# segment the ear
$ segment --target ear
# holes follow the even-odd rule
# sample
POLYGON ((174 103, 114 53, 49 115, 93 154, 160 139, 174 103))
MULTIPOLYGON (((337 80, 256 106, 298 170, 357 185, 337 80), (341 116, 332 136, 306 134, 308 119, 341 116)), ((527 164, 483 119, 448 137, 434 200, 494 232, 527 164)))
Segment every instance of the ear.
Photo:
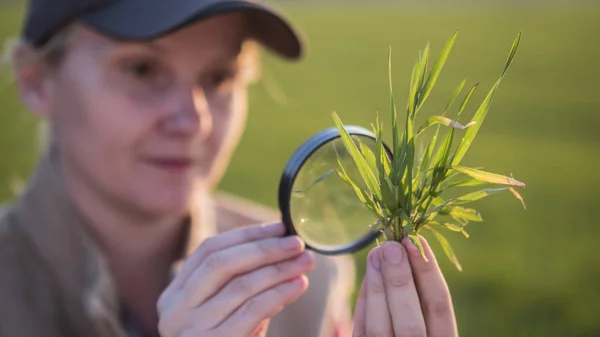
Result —
POLYGON ((26 43, 20 43, 14 48, 12 58, 14 60, 13 65, 18 89, 22 102, 30 111, 39 116, 44 118, 49 117, 51 104, 49 92, 48 77, 49 73, 48 68, 43 59, 36 58, 36 50, 26 43))

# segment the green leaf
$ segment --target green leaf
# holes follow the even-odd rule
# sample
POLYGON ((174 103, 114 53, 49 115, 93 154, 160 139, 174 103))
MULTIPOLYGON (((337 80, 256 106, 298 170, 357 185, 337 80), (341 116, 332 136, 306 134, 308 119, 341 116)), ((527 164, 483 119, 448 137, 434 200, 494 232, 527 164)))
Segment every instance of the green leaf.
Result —
POLYGON ((396 200, 395 195, 395 188, 387 176, 382 180, 381 190, 382 190, 383 201, 389 214, 393 214, 397 210, 399 206, 396 200))
POLYGON ((521 40, 522 32, 519 32, 512 45, 511 50, 508 57, 507 56, 507 61, 505 67, 503 71, 502 76, 504 76, 507 71, 513 60, 521 40))
POLYGON ((479 84, 479 82, 476 82, 467 93, 463 99, 463 100, 459 108, 457 115, 457 120, 458 120, 463 112, 466 108, 467 105, 470 100, 470 99, 476 90, 479 84))
POLYGON ((408 236, 413 244, 418 248, 422 256, 426 262, 429 262, 429 260, 426 255, 423 247, 417 234, 408 234, 408 236))
POLYGON ((407 141, 406 148, 407 146, 406 157, 406 180, 403 180, 403 184, 408 187, 408 190, 405 203, 405 206, 409 214, 412 213, 412 201, 413 184, 412 186, 413 178, 414 154, 415 145, 414 147, 413 126, 413 121, 409 118, 407 121, 406 136, 407 141))
POLYGON ((475 209, 470 209, 457 206, 452 207, 448 213, 449 216, 453 219, 465 226, 467 225, 469 221, 482 222, 483 220, 481 216, 475 209))
MULTIPOLYGON (((394 96, 393 92, 392 77, 392 50, 390 45, 389 51, 388 64, 389 92, 390 90, 390 111, 392 123, 393 145, 393 157, 398 158, 400 154, 400 139, 399 141, 400 129, 397 120, 397 114, 394 96)), ((394 170, 396 167, 394 165, 394 170)), ((394 171, 396 174, 398 172, 394 171)))
POLYGON ((365 158, 361 154, 355 143, 352 140, 350 136, 347 132, 342 122, 339 118, 336 113, 333 113, 335 123, 339 130, 341 138, 347 151, 352 157, 370 193, 374 195, 381 200, 382 198, 380 187, 375 174, 371 169, 365 158))
MULTIPOLYGON (((436 163, 433 161, 431 161, 433 150, 437 141, 438 136, 440 128, 438 124, 438 126, 435 133, 424 152, 423 158, 422 158, 420 166, 420 172, 425 172, 429 167, 430 163, 436 163)), ((466 82, 466 79, 464 79, 455 90, 451 98, 447 104, 444 111, 443 116, 445 116, 447 112, 451 107, 462 90, 466 82)))
POLYGON ((381 161, 383 162, 383 166, 385 174, 385 176, 390 177, 392 173, 391 168, 391 161, 390 157, 388 153, 382 145, 381 148, 381 161))
POLYGON ((372 172, 377 174, 374 174, 378 183, 379 183, 379 179, 378 168, 375 155, 371 149, 371 148, 364 144, 364 142, 360 140, 361 139, 357 137, 353 137, 355 140, 359 145, 360 152, 369 166, 372 172))
POLYGON ((340 170, 336 170, 336 172, 341 179, 345 182, 352 187, 355 193, 363 205, 365 205, 369 210, 373 211, 376 217, 380 218, 384 218, 384 215, 382 214, 380 209, 372 199, 366 195, 364 191, 349 177, 342 167, 340 170))
POLYGON ((455 187, 463 187, 476 186, 485 184, 487 183, 473 178, 469 176, 461 176, 453 179, 447 178, 441 186, 439 190, 440 194, 441 193, 447 189, 455 187))
POLYGON ((349 176, 342 165, 340 163, 340 168, 336 170, 335 170, 339 177, 345 182, 353 188, 360 201, 363 203, 367 203, 367 200, 363 191, 349 176))
POLYGON ((429 60, 430 52, 430 46, 429 42, 428 42, 421 57, 420 62, 420 70, 419 72, 420 76, 419 81, 417 86, 419 89, 419 99, 423 98, 422 97, 422 90, 427 77, 427 69, 429 60))
POLYGON ((379 119, 379 115, 377 112, 376 117, 376 127, 374 127, 374 133, 376 137, 376 142, 375 155, 377 172, 379 173, 379 179, 380 183, 381 183, 385 174, 384 167, 383 168, 384 162, 384 158, 382 158, 382 152, 384 152, 383 145, 383 136, 382 138, 383 127, 379 119))
POLYGON ((444 222, 443 227, 451 231, 460 233, 468 239, 470 236, 462 226, 451 223, 445 223, 444 222))
POLYGON ((447 165, 448 159, 450 155, 453 137, 455 129, 449 128, 447 132, 445 139, 441 146, 438 150, 436 157, 434 161, 435 165, 435 170, 433 175, 432 186, 432 191, 436 192, 439 185, 444 179, 446 177, 447 169, 447 165))
POLYGON ((435 197, 433 198, 432 199, 432 205, 437 206, 438 206, 445 202, 441 197, 435 197))
POLYGON ((449 204, 457 205, 458 204, 463 204, 476 201, 491 195, 499 193, 509 189, 508 187, 504 188, 490 189, 485 189, 473 192, 457 198, 451 199, 449 204))
POLYGON ((451 231, 460 233, 468 239, 471 236, 465 231, 464 226, 452 223, 442 223, 435 221, 430 221, 426 227, 431 226, 439 226, 451 231))
POLYGON ((506 63, 504 70, 501 75, 480 105, 472 119, 476 124, 468 129, 465 135, 458 146, 452 161, 452 165, 458 165, 466 153, 484 121, 490 108, 497 90, 501 82, 505 75, 508 68, 511 64, 519 44, 521 33, 519 33, 513 44, 506 63))
POLYGON ((446 114, 452 106, 460 93, 464 87, 464 86, 466 83, 466 79, 464 79, 455 90, 451 98, 447 104, 444 111, 443 116, 446 116, 446 114))
POLYGON ((446 117, 442 116, 430 116, 419 129, 416 136, 417 137, 422 133, 429 127, 433 125, 440 124, 445 126, 463 130, 476 123, 473 122, 466 124, 468 125, 463 125, 446 117))
POLYGON ((469 176, 477 180, 484 182, 496 184, 510 185, 514 186, 523 187, 527 186, 523 183, 511 177, 501 175, 470 168, 461 166, 451 166, 451 169, 469 176))
POLYGON ((499 193, 508 189, 508 187, 504 188, 492 189, 485 189, 469 193, 465 195, 447 200, 435 207, 435 208, 424 215, 417 221, 417 225, 425 224, 432 220, 442 211, 448 206, 454 205, 463 204, 476 201, 493 194, 499 193))
POLYGON ((308 186, 301 190, 297 190, 293 192, 297 194, 303 195, 311 188, 315 185, 322 181, 326 178, 332 173, 334 172, 334 169, 332 169, 326 172, 322 175, 309 184, 308 186))
POLYGON ((431 72, 428 77, 423 86, 422 97, 419 103, 419 108, 425 102, 432 90, 437 80, 446 61, 453 46, 459 31, 457 30, 447 42, 444 47, 441 53, 436 62, 432 68, 431 72))
POLYGON ((418 82, 420 66, 420 58, 415 63, 412 71, 409 90, 407 118, 412 118, 416 110, 416 100, 419 90, 418 86, 418 82))
POLYGON ((442 247, 445 253, 448 258, 455 266, 459 271, 462 271, 462 267, 459 262, 451 246, 444 236, 440 233, 434 229, 428 226, 426 228, 432 232, 442 247))

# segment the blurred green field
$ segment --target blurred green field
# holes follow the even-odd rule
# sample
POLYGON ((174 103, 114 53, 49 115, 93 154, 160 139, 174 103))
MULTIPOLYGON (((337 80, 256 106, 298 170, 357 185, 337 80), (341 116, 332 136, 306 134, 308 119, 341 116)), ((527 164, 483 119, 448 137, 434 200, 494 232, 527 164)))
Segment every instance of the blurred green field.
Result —
MULTIPOLYGON (((239 149, 222 184, 222 188, 273 206, 277 205, 278 178, 291 153, 309 136, 334 124, 330 113, 335 110, 346 124, 371 125, 376 110, 388 117, 387 47, 392 44, 395 91, 401 108, 405 102, 411 68, 419 50, 429 40, 432 45, 432 55, 436 57, 447 38, 458 28, 460 34, 444 71, 424 110, 424 115, 440 111, 458 83, 466 76, 469 86, 478 81, 480 86, 466 114, 470 115, 500 73, 513 39, 521 29, 524 37, 514 63, 500 88, 488 117, 465 159, 466 164, 502 174, 511 174, 528 185, 522 192, 528 207, 525 211, 510 193, 492 196, 474 204, 486 222, 470 225, 471 238, 467 240, 458 234, 448 236, 465 270, 461 273, 456 271, 433 242, 454 297, 461 336, 600 336, 600 255, 595 250, 600 227, 596 220, 600 179, 596 175, 600 167, 600 83, 600 43, 600 6, 574 7, 540 5, 406 7, 378 6, 286 6, 287 11, 302 27, 309 41, 310 56, 299 65, 288 64, 266 56, 263 81, 252 89, 249 124, 239 149)), ((0 101, 0 200, 9 199, 11 182, 28 175, 36 158, 35 120, 20 107, 6 73, 2 71, 0 101)), ((17 33, 20 8, 0 7, 0 39, 17 33)), ((356 255, 360 273, 363 267, 364 252, 356 255)))

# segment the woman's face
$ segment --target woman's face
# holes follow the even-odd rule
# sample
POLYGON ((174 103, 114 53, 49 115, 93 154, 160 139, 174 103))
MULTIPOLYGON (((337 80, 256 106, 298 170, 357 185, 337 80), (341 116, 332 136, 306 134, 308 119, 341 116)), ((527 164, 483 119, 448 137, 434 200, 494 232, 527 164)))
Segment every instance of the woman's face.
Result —
POLYGON ((183 211, 189 202, 193 189, 198 185, 211 186, 219 179, 242 132, 246 117, 246 85, 242 74, 244 70, 239 58, 245 36, 242 15, 229 14, 212 18, 151 42, 137 43, 119 43, 83 27, 78 27, 71 39, 69 50, 60 66, 44 80, 35 109, 50 120, 54 137, 58 144, 64 165, 72 180, 88 189, 100 191, 103 196, 143 212, 157 214, 183 211))

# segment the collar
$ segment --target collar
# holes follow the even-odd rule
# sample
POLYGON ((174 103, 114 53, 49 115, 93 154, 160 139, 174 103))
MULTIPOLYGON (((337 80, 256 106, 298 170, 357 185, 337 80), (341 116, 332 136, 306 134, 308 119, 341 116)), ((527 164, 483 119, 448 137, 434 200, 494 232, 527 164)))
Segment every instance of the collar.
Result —
MULTIPOLYGON (((44 155, 32 178, 21 196, 16 202, 13 208, 14 215, 21 229, 32 245, 36 249, 60 291, 62 300, 72 303, 77 303, 95 321, 99 319, 109 320, 113 329, 119 329, 118 319, 115 315, 120 311, 120 302, 106 261, 99 248, 87 231, 84 217, 77 210, 67 190, 58 163, 58 150, 51 146, 44 155)), ((210 198, 201 196, 195 200, 187 223, 185 239, 180 260, 173 264, 173 274, 178 271, 186 257, 194 251, 203 238, 213 235, 215 230, 212 202, 210 198)))

